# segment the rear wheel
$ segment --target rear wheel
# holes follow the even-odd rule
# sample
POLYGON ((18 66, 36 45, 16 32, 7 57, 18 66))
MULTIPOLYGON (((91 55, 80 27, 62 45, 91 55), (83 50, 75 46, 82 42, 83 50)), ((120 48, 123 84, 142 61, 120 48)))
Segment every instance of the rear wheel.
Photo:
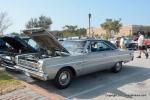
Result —
POLYGON ((122 69, 122 62, 117 62, 113 68, 112 67, 112 72, 116 73, 121 71, 122 69))
POLYGON ((71 70, 66 68, 65 69, 61 69, 57 74, 54 80, 54 83, 57 88, 62 89, 67 88, 70 84, 72 80, 72 75, 73 75, 71 70))

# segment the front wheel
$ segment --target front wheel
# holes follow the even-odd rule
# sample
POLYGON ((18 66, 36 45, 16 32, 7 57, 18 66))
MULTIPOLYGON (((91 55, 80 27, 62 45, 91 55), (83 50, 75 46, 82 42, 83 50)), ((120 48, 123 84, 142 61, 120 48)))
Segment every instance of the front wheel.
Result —
POLYGON ((61 69, 57 74, 54 80, 54 83, 57 88, 62 89, 66 88, 70 85, 72 78, 72 71, 71 70, 66 68, 67 69, 61 69))
POLYGON ((112 72, 116 73, 121 71, 122 67, 122 62, 117 62, 113 68, 112 67, 112 72))

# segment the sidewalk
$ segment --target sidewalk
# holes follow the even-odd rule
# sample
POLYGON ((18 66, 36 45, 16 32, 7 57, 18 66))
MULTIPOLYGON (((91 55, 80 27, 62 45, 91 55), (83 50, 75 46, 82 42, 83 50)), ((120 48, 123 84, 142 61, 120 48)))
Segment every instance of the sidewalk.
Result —
POLYGON ((28 88, 24 88, 26 89, 20 89, 7 94, 0 96, 0 100, 50 100, 48 98, 36 93, 30 89, 28 88))
POLYGON ((30 81, 31 81, 31 83, 32 83, 32 80, 29 81, 29 79, 27 78, 24 75, 18 74, 18 75, 17 74, 16 75, 15 74, 13 75, 13 73, 11 75, 16 79, 19 80, 27 88, 19 89, 14 91, 3 95, 0 95, 0 100, 64 100, 65 98, 59 95, 56 94, 48 91, 45 89, 38 86, 38 85, 35 84, 30 84, 30 81), (29 81, 29 83, 25 81, 29 81))
POLYGON ((23 89, 19 89, 12 92, 8 93, 4 95, 0 95, 0 100, 65 100, 65 98, 63 98, 63 97, 53 93, 49 92, 46 90, 35 85, 30 84, 23 81, 19 81, 27 87, 23 89))

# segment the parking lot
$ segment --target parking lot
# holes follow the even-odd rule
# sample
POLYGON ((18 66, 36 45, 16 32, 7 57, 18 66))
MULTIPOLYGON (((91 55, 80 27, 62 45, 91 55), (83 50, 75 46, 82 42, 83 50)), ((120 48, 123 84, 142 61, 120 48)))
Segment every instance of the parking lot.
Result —
MULTIPOLYGON (((98 72, 84 76, 79 77, 74 79, 71 85, 66 89, 62 90, 56 89, 53 85, 51 81, 46 82, 38 80, 35 81, 28 78, 22 74, 16 74, 12 73, 17 77, 18 77, 23 80, 26 81, 30 82, 31 85, 42 88, 43 89, 50 93, 52 93, 60 96, 66 99, 82 99, 109 100, 116 100, 116 99, 120 100, 128 99, 139 100, 143 99, 144 100, 148 100, 149 97, 150 99, 150 57, 149 59, 145 59, 144 55, 141 59, 134 58, 134 61, 124 64, 124 66, 121 72, 119 73, 113 73, 107 70, 108 71, 104 71, 98 72)), ((135 54, 135 57, 137 56, 137 51, 135 54)))

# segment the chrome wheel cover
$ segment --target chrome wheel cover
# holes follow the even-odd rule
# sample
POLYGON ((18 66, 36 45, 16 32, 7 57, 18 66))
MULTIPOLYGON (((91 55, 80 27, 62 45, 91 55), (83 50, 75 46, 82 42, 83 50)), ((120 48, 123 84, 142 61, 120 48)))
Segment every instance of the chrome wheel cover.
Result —
POLYGON ((64 86, 68 84, 69 84, 70 80, 71 80, 71 76, 69 72, 68 71, 64 71, 60 74, 59 79, 59 83, 63 86, 64 86))
POLYGON ((116 70, 119 71, 121 69, 122 65, 121 63, 117 63, 116 66, 116 70))

